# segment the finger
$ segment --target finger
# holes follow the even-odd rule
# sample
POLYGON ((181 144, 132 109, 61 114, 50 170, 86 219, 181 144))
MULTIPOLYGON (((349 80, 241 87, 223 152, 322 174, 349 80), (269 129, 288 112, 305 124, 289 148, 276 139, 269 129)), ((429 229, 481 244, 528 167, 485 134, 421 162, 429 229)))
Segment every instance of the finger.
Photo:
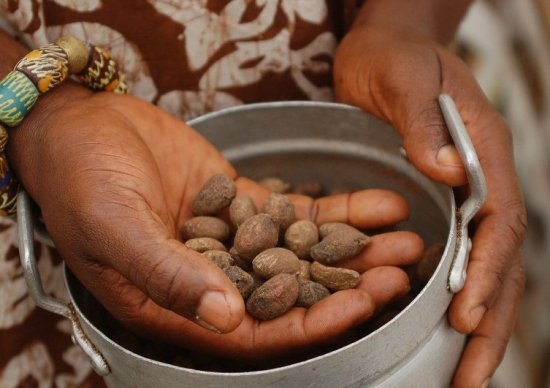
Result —
POLYGON ((169 310, 163 308, 157 304, 148 296, 114 269, 95 263, 91 264, 80 262, 70 264, 71 269, 81 282, 122 325, 131 331, 139 334, 145 338, 151 338, 175 345, 181 346, 196 350, 208 350, 212 351, 216 348, 215 344, 219 339, 214 331, 199 326, 195 320, 189 320, 169 310), (201 340, 206 342, 201 345, 201 340), (212 343, 208 344, 209 339, 212 343))
POLYGON ((221 337, 211 333, 197 333, 201 338, 202 345, 209 351, 215 350, 218 354, 222 353, 227 356, 251 359, 263 359, 281 356, 335 341, 354 327, 368 320, 373 314, 375 310, 407 293, 409 289, 407 276, 402 270, 392 267, 374 268, 371 273, 363 275, 364 279, 357 289, 346 290, 337 292, 322 300, 308 309, 296 308, 273 320, 259 322, 247 315, 241 326, 236 330, 221 337))
MULTIPOLYGON (((384 61, 383 53, 380 57, 383 67, 375 63, 368 80, 369 94, 374 100, 364 97, 357 98, 360 106, 363 101, 363 108, 376 114, 392 124, 401 135, 408 158, 419 170, 433 179, 452 186, 463 185, 467 182, 464 168, 458 153, 451 140, 437 100, 439 94, 446 91, 445 81, 448 71, 443 67, 447 65, 445 52, 420 45, 412 45, 407 43, 403 50, 392 48, 391 53, 392 61, 384 61), (408 63, 405 72, 402 63, 408 63)), ((460 86, 473 78, 464 65, 461 74, 454 72, 455 80, 460 86)))
POLYGON ((522 267, 519 263, 508 271, 505 280, 502 292, 494 305, 488 311, 479 325, 470 337, 457 370, 454 377, 453 388, 482 387, 492 375, 502 360, 509 339, 513 330, 518 315, 519 305, 525 282, 525 276, 522 267))
POLYGON ((263 205, 271 193, 269 190, 255 181, 252 180, 245 177, 238 177, 235 182, 237 189, 237 195, 245 195, 250 197, 256 205, 257 209, 262 209, 263 205))
POLYGON ((375 306, 371 298, 366 292, 358 290, 345 290, 333 294, 306 310, 302 308, 295 308, 280 317, 270 321, 265 321, 258 325, 253 336, 254 342, 252 347, 256 349, 263 349, 271 356, 280 355, 290 349, 294 350, 321 344, 331 341, 343 334, 349 329, 367 320, 374 312, 375 306))
POLYGON ((139 200, 133 201, 128 197, 122 204, 112 201, 92 199, 91 203, 98 204, 87 215, 83 207, 79 207, 79 216, 88 222, 73 222, 73 228, 63 228, 74 233, 55 240, 60 242, 58 248, 62 256, 70 258, 71 264, 84 260, 88 263, 100 262, 118 272, 159 305, 213 330, 227 332, 237 328, 244 315, 244 304, 238 291, 220 269, 200 254, 189 249, 182 243, 172 237, 171 233, 160 219, 139 200), (80 243, 84 237, 86 242, 83 248, 80 243))
POLYGON ((406 295, 410 290, 410 284, 409 279, 405 271, 396 267, 386 266, 371 269, 361 275, 361 279, 357 288, 366 291, 372 298, 378 312, 380 310, 389 303, 406 295))
POLYGON ((349 290, 337 292, 307 310, 302 308, 295 308, 278 318, 270 321, 259 322, 248 315, 235 331, 222 335, 205 330, 185 319, 157 305, 137 288, 112 269, 104 268, 101 276, 97 276, 97 269, 79 272, 84 274, 83 284, 93 290, 95 295, 116 318, 133 331, 148 337, 152 336, 170 343, 222 356, 245 359, 272 358, 333 340, 350 328, 368 319, 374 311, 375 306, 373 300, 366 292, 359 290, 349 290))
POLYGON ((376 267, 385 266, 407 266, 418 262, 422 258, 424 251, 424 244, 422 239, 416 233, 405 231, 397 231, 372 236, 367 245, 358 256, 338 262, 336 266, 352 269, 361 273, 376 267))
POLYGON ((507 216, 503 214, 484 217, 475 233, 473 241, 473 248, 470 255, 465 286, 460 292, 455 295, 449 310, 449 317, 452 325, 458 332, 469 333, 475 329, 485 313, 493 304, 502 291, 505 275, 511 265, 517 258, 520 241, 514 231, 518 226, 505 227, 509 221, 507 216))
POLYGON ((417 99, 408 101, 402 107, 398 114, 404 116, 396 121, 396 126, 407 129, 402 129, 404 145, 409 160, 422 172, 433 179, 451 186, 458 186, 467 183, 465 171, 462 161, 448 134, 448 130, 438 103, 436 95, 421 96, 417 99))
MULTIPOLYGON (((307 196, 295 194, 288 195, 294 205, 297 219, 308 219, 320 224, 328 222, 343 222, 348 223, 358 228, 372 229, 392 225, 405 220, 409 217, 409 207, 403 197, 391 191, 376 189, 368 189, 352 193, 332 195, 316 199, 307 196)), ((247 195, 251 197, 260 210, 269 195, 269 191, 247 178, 238 178, 236 182, 239 195, 247 195)))
POLYGON ((289 195, 295 206, 297 218, 309 219, 320 225, 327 222, 343 222, 362 229, 371 229, 393 225, 407 219, 409 215, 409 207, 405 200, 398 194, 388 190, 374 189, 368 189, 351 193, 332 195, 313 200, 309 197, 298 195, 289 195))
POLYGON ((526 215, 513 162, 512 140, 505 122, 497 113, 491 110, 480 119, 475 130, 474 145, 480 157, 480 161, 486 177, 488 194, 486 202, 476 217, 478 224, 473 240, 473 246, 467 272, 468 276, 463 290, 456 295, 451 306, 450 315, 451 322, 456 330, 467 333, 473 330, 481 319, 485 311, 490 308, 500 293, 505 275, 518 256, 518 252, 524 237, 527 224, 526 215))
MULTIPOLYGON (((120 322, 127 326, 132 326, 133 322, 141 322, 140 315, 135 312, 150 309, 150 304, 154 304, 147 295, 120 274, 115 270, 98 263, 85 261, 68 263, 70 270, 79 280, 86 289, 120 322)), ((159 319, 159 324, 163 321, 159 319)))
POLYGON ((381 267, 368 271, 362 275, 360 283, 356 289, 337 292, 315 304, 306 311, 302 309, 294 309, 285 315, 272 321, 262 322, 255 333, 254 348, 266 349, 270 354, 276 354, 285 349, 301 349, 334 341, 344 334, 350 329, 370 319, 375 311, 382 309, 385 305, 405 295, 410 290, 408 277, 404 271, 394 267, 381 267))
POLYGON ((377 308, 402 295, 408 288, 408 281, 401 271, 390 267, 378 269, 366 276, 363 286, 370 291, 359 289, 340 291, 330 296, 308 309, 295 308, 275 320, 259 322, 247 315, 239 327, 230 333, 220 335, 204 329, 174 313, 159 306, 117 272, 109 268, 104 267, 99 270, 97 265, 77 272, 83 275, 82 281, 117 319, 130 329, 147 337, 151 336, 164 341, 198 351, 229 357, 244 359, 262 359, 285 355, 337 340, 351 328, 369 319, 377 308), (382 280, 383 284, 375 285, 376 276, 382 280))

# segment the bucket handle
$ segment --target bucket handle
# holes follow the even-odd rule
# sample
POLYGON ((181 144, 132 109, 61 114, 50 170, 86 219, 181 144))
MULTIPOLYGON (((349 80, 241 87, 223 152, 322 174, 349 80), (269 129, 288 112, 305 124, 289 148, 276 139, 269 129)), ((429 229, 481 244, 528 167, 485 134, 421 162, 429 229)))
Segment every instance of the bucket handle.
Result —
POLYGON ((449 95, 441 94, 439 97, 439 104, 451 136, 465 167, 470 188, 470 195, 457 210, 457 245, 448 278, 447 286, 451 292, 456 293, 463 288, 467 276, 466 271, 472 244, 468 236, 468 232, 467 228, 469 223, 482 206, 486 199, 487 195, 487 189, 485 177, 473 145, 464 124, 453 100, 449 95))
POLYGON ((77 314, 72 303, 66 303, 49 295, 44 291, 40 274, 38 270, 34 252, 34 220, 32 212, 31 199, 25 191, 21 190, 17 197, 17 217, 18 225, 20 258, 26 283, 30 294, 37 306, 54 313, 69 319, 71 323, 73 333, 71 337, 74 344, 79 346, 88 357, 95 372, 101 376, 105 376, 110 373, 110 369, 104 357, 84 333, 77 314))

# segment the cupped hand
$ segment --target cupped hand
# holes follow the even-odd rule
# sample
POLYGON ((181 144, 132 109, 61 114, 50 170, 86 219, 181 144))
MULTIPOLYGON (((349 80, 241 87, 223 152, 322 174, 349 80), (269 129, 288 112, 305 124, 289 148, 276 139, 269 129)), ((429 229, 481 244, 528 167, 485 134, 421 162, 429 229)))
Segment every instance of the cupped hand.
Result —
POLYGON ((449 320, 456 330, 471 335, 454 379, 455 387, 480 387, 492 375, 502 358, 517 317, 518 307, 525 282, 525 276, 519 250, 526 230, 526 217, 514 164, 511 132, 504 120, 491 106, 465 64, 444 47, 424 37, 360 25, 349 32, 339 47, 335 59, 335 83, 338 97, 342 101, 362 108, 393 125, 402 136, 409 160, 421 171, 433 179, 452 186, 460 186, 467 183, 464 168, 450 138, 437 102, 438 94, 445 93, 453 98, 468 130, 487 180, 488 198, 475 219, 475 230, 465 286, 454 298, 449 310, 449 320))
MULTIPOLYGON (((237 174, 220 153, 195 131, 154 106, 132 97, 103 93, 92 95, 78 91, 73 99, 37 107, 24 127, 19 128, 13 133, 10 150, 11 160, 24 186, 40 207, 45 224, 61 255, 78 278, 118 320, 133 330, 177 344, 218 354, 245 357, 280 355, 332 340, 371 316, 388 302, 407 293, 409 288, 408 278, 402 270, 393 266, 416 262, 422 254, 422 243, 416 235, 387 234, 385 241, 379 236, 356 260, 363 277, 357 289, 337 292, 308 310, 297 308, 270 322, 261 322, 246 314, 241 296, 223 272, 205 257, 189 249, 178 239, 180 226, 191 217, 191 202, 202 185, 213 174, 223 172, 234 178, 237 174), (408 240, 407 249, 395 250, 397 240, 408 240), (380 249, 386 243, 390 250, 380 249)), ((319 223, 330 221, 347 221, 359 227, 378 227, 395 223, 408 217, 408 207, 399 196, 382 191, 370 190, 348 195, 339 195, 316 200, 302 196, 293 196, 298 217, 312 219, 319 223)), ((241 178, 237 180, 239 193, 251 195, 260 207, 268 193, 254 182, 241 178)))

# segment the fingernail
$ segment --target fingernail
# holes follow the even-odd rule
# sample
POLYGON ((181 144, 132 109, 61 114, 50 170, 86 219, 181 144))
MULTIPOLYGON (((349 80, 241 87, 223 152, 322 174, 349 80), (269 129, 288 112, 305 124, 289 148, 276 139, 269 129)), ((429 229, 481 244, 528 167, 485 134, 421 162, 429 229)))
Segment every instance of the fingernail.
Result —
POLYGON ((481 388, 487 388, 489 387, 490 379, 489 377, 488 380, 487 378, 481 386, 481 388))
POLYGON ((199 325, 217 333, 224 332, 224 329, 227 327, 230 320, 232 311, 224 293, 217 291, 208 291, 203 296, 196 311, 197 316, 196 321, 199 325))
POLYGON ((201 319, 199 315, 196 315, 195 320, 195 322, 204 328, 214 332, 218 334, 222 334, 220 333, 222 332, 213 326, 207 323, 203 320, 201 319))
POLYGON ((472 331, 476 329, 484 315, 486 311, 487 310, 485 306, 481 305, 476 307, 470 311, 470 321, 471 329, 472 331))
POLYGON ((462 167, 463 165, 462 161, 458 152, 454 146, 450 145, 446 145, 441 147, 438 152, 436 158, 437 162, 442 165, 447 166, 458 167, 462 167))

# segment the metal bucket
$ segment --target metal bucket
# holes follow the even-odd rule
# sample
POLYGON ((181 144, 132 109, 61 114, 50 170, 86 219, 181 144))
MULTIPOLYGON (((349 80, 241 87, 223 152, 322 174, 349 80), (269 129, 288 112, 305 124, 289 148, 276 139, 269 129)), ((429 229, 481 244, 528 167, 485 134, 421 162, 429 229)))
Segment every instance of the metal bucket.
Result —
POLYGON ((242 175, 254 178, 277 175, 293 183, 316 181, 327 187, 345 186, 387 188, 404 195, 411 208, 411 218, 400 227, 419 233, 428 245, 440 241, 446 242, 444 253, 432 278, 412 302, 393 319, 372 333, 344 347, 305 361, 273 369, 241 373, 218 373, 183 368, 147 359, 124 349, 98 329, 91 314, 83 309, 83 295, 88 294, 73 276, 66 277, 71 300, 68 305, 45 294, 42 288, 33 253, 33 222, 29 198, 24 192, 18 197, 21 259, 31 294, 39 306, 67 317, 72 320, 74 341, 87 353, 96 371, 103 376, 110 387, 279 387, 402 387, 441 388, 449 385, 465 343, 465 337, 452 329, 447 322, 446 311, 453 296, 463 285, 469 250, 468 223, 483 203, 486 194, 485 183, 476 155, 451 99, 441 95, 440 101, 450 132, 467 168, 472 194, 458 209, 451 189, 430 180, 420 173, 407 161, 401 146, 401 139, 392 129, 366 113, 354 108, 338 104, 301 102, 257 104, 228 109, 201 117, 190 123, 224 153, 242 175))

